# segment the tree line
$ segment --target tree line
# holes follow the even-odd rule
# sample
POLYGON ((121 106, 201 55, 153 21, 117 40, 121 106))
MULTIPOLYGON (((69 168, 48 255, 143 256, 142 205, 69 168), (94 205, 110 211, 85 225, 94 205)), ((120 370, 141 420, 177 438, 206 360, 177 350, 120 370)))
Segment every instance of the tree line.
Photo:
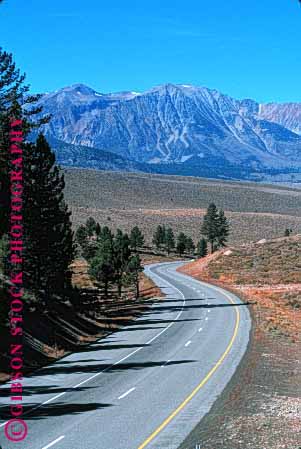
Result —
POLYGON ((116 285, 119 298, 122 294, 122 287, 135 286, 135 298, 140 297, 139 284, 139 275, 143 270, 138 249, 143 247, 144 243, 144 236, 137 226, 132 229, 130 235, 117 228, 115 235, 107 225, 102 227, 91 216, 86 222, 77 229, 75 237, 80 253, 89 263, 89 274, 103 286, 104 290, 104 295, 108 297, 108 289, 110 284, 116 285))
POLYGON ((0 227, 0 244, 1 270, 4 276, 1 277, 0 287, 2 299, 0 303, 1 324, 8 322, 7 278, 12 269, 16 268, 10 259, 9 244, 12 239, 9 233, 10 225, 10 204, 11 200, 10 181, 10 125, 12 120, 22 120, 22 130, 24 139, 21 144, 22 152, 22 162, 19 167, 18 174, 22 179, 23 188, 22 201, 23 216, 21 221, 23 234, 23 246, 20 254, 25 288, 34 294, 38 306, 49 308, 54 297, 68 291, 71 287, 71 277, 69 266, 74 258, 75 246, 69 211, 64 200, 64 189, 65 185, 63 172, 56 164, 54 155, 44 135, 38 132, 40 126, 48 122, 51 118, 43 114, 42 108, 38 104, 41 95, 29 95, 29 86, 25 82, 25 75, 20 73, 15 64, 12 55, 0 48, 0 203, 1 214, 0 227))
POLYGON ((153 236, 152 242, 157 250, 165 251, 168 255, 172 252, 181 256, 185 254, 201 257, 204 257, 208 254, 209 246, 212 253, 222 247, 226 246, 229 234, 229 222, 225 215, 223 209, 219 210, 214 203, 211 203, 208 208, 200 228, 200 238, 196 244, 191 237, 186 235, 184 232, 180 232, 176 238, 172 228, 164 225, 158 225, 153 236))
MULTIPOLYGON (((143 270, 139 253, 145 251, 145 237, 138 226, 133 227, 128 235, 118 228, 115 234, 108 226, 101 227, 93 217, 89 217, 85 224, 80 225, 76 231, 75 238, 80 254, 89 262, 89 274, 103 286, 105 295, 107 296, 109 285, 117 285, 118 296, 121 296, 123 286, 135 285, 136 297, 139 298, 139 273, 143 270)), ((172 253, 181 256, 186 254, 190 256, 205 257, 208 253, 208 242, 212 252, 226 245, 229 229, 228 221, 223 211, 218 209, 212 202, 208 208, 203 220, 200 230, 202 236, 196 246, 192 238, 181 232, 175 237, 173 229, 164 225, 158 225, 152 239, 152 243, 157 251, 164 251, 168 256, 172 253)))

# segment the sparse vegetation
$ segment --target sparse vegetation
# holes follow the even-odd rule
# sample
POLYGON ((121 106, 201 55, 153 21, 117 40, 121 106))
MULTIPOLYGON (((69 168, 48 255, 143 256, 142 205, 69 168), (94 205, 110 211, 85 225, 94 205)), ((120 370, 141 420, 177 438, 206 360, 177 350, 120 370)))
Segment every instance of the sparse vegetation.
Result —
POLYGON ((226 449, 252 447, 298 448, 300 421, 299 400, 298 395, 300 380, 301 293, 301 235, 292 236, 269 240, 262 239, 257 243, 231 247, 220 251, 187 265, 180 270, 199 279, 216 284, 234 292, 248 303, 253 320, 253 328, 250 345, 240 369, 233 377, 231 383, 217 402, 214 408, 183 443, 180 448, 193 447, 195 442, 202 441, 204 448, 221 447, 226 449))
POLYGON ((177 236, 181 231, 189 235, 196 244, 200 238, 200 224, 206 212, 207 207, 213 200, 218 209, 223 208, 228 219, 231 232, 228 239, 228 245, 245 243, 266 238, 276 238, 282 236, 286 228, 291 228, 295 234, 301 231, 301 190, 257 184, 235 182, 227 182, 186 177, 106 172, 87 170, 67 169, 65 173, 66 184, 65 195, 72 212, 72 219, 75 228, 84 223, 91 214, 101 226, 108 224, 106 218, 109 213, 111 217, 110 227, 114 233, 119 228, 128 233, 137 225, 145 237, 145 246, 152 245, 153 234, 158 226, 165 224, 166 228, 171 227, 177 236))

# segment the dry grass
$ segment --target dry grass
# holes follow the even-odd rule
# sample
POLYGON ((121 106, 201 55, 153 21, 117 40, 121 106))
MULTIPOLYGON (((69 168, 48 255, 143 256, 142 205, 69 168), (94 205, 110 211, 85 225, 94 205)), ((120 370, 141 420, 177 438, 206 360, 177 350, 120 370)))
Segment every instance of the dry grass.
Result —
POLYGON ((301 253, 301 235, 288 238, 277 239, 258 244, 246 245, 221 251, 204 259, 186 265, 181 271, 203 280, 219 285, 236 293, 245 300, 251 303, 250 309, 253 320, 253 334, 247 354, 229 386, 207 416, 195 429, 183 444, 180 449, 193 449, 201 440, 203 449, 299 449, 300 444, 301 418, 300 384, 301 378, 300 362, 301 310, 301 273, 300 269, 301 253))
POLYGON ((258 184, 226 182, 186 177, 103 172, 99 171, 69 169, 66 173, 66 198, 72 211, 72 217, 75 227, 86 221, 89 216, 93 216, 102 225, 109 225, 115 232, 118 227, 128 232, 135 225, 141 227, 146 237, 146 243, 150 244, 155 228, 160 224, 165 224, 172 227, 176 233, 184 232, 192 237, 194 241, 198 241, 201 223, 204 212, 210 202, 214 201, 218 207, 225 209, 230 221, 232 232, 230 238, 230 244, 235 244, 282 236, 286 228, 292 228, 294 233, 301 232, 301 191, 277 186, 266 186, 258 184))
POLYGON ((301 333, 301 234, 287 238, 283 238, 267 241, 265 243, 249 244, 221 251, 202 260, 186 265, 182 270, 196 277, 219 283, 242 294, 249 299, 257 302, 258 312, 261 316, 261 325, 267 329, 283 333, 290 336, 294 341, 301 333))

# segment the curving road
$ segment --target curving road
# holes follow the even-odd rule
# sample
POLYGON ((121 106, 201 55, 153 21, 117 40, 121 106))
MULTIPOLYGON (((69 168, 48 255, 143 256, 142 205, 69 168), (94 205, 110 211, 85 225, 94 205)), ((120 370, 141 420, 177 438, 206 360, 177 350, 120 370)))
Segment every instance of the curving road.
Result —
MULTIPOLYGON (((236 296, 221 289, 198 281, 175 271, 181 263, 152 264, 144 270, 166 294, 166 298, 157 302, 142 316, 130 325, 91 345, 81 352, 74 353, 26 378, 24 383, 25 389, 24 402, 30 411, 27 417, 29 435, 21 444, 11 443, 4 437, 4 420, 0 424, 0 443, 3 449, 21 447, 25 449, 124 449, 176 449, 192 429, 208 411, 231 378, 247 347, 251 324, 248 309, 236 296)), ((1 388, 1 404, 7 403, 7 391, 1 388)))

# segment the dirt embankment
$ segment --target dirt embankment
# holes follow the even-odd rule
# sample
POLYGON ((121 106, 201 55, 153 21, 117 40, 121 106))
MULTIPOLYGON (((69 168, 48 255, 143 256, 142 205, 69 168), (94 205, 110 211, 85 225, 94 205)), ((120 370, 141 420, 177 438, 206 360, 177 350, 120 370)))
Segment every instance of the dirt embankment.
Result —
POLYGON ((249 349, 232 380, 211 411, 194 430, 179 449, 195 449, 197 443, 204 449, 300 449, 301 445, 300 435, 301 427, 301 372, 300 364, 301 352, 300 341, 301 331, 301 235, 267 241, 263 240, 255 244, 229 248, 187 265, 180 270, 198 279, 219 285, 236 293, 245 301, 251 302, 250 309, 253 320, 253 329, 249 349))

